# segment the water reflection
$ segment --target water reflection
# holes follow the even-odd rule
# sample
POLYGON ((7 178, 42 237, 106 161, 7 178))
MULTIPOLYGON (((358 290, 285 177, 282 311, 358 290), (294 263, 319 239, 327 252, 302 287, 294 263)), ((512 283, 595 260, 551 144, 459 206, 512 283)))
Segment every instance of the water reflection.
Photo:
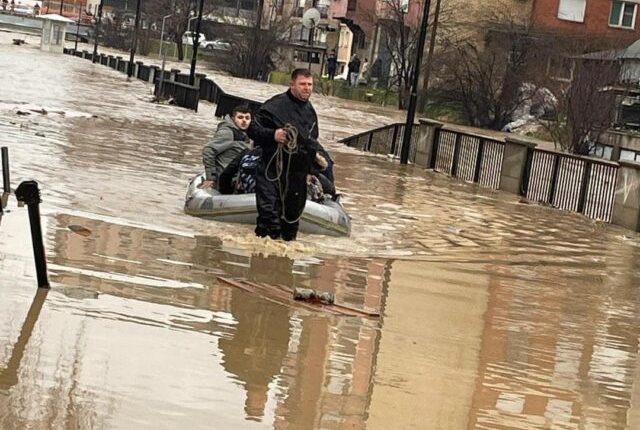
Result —
POLYGON ((27 344, 28 344, 48 293, 49 289, 39 289, 37 290, 32 303, 28 311, 17 340, 13 346, 10 358, 4 368, 0 368, 0 390, 5 392, 18 383, 18 373, 27 344))

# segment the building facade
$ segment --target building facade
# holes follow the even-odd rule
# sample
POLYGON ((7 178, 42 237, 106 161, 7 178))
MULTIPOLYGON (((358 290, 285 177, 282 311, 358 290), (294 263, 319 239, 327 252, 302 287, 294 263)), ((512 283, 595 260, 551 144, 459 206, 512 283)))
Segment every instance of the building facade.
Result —
POLYGON ((607 38, 614 42, 619 41, 620 46, 626 46, 631 42, 640 38, 639 24, 637 20, 638 10, 640 3, 632 0, 536 0, 533 7, 532 22, 536 28, 564 33, 586 33, 601 38, 607 38))

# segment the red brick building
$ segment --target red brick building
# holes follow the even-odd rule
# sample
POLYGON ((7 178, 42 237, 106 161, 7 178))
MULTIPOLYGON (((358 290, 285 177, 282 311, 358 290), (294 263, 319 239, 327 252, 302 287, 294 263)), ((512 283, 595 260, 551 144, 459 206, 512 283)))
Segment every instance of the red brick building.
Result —
POLYGON ((563 33, 586 34, 600 38, 605 38, 625 46, 640 38, 640 18, 638 14, 640 2, 636 0, 533 0, 532 24, 539 29, 563 33))

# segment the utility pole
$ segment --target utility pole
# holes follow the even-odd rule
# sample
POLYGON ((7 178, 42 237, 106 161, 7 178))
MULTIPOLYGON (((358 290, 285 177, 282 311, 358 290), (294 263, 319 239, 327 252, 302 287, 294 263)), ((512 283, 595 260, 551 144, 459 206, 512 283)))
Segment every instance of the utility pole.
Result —
POLYGON ((96 64, 97 56, 98 43, 99 37, 100 29, 103 7, 103 1, 105 0, 101 0, 98 7, 98 19, 95 30, 94 41, 94 46, 92 58, 92 62, 96 64))
MULTIPOLYGON (((259 44, 259 40, 261 31, 263 10, 264 10, 264 0, 258 0, 256 20, 254 31, 253 40, 251 44, 250 54, 252 58, 255 58, 259 44)), ((253 65, 247 62, 244 69, 244 78, 252 78, 256 75, 255 70, 255 61, 253 65)), ((262 65, 262 59, 256 61, 258 62, 260 68, 262 65)), ((261 69, 257 71, 261 74, 261 69)))
POLYGON ((411 91, 404 132, 401 151, 401 164, 407 164, 409 156, 412 132, 415 115, 417 100, 417 94, 420 72, 420 66, 422 59, 426 38, 431 0, 426 0, 424 4, 424 8, 421 21, 421 25, 413 71, 411 91))
POLYGON ((133 74, 134 64, 134 59, 137 46, 137 34, 139 26, 140 14, 141 0, 137 0, 136 9, 135 21, 133 34, 132 41, 130 56, 127 75, 130 79, 133 74))
POLYGON ((198 17, 196 22, 196 26, 195 35, 192 34, 192 55, 190 72, 189 81, 189 85, 193 86, 195 81, 195 72, 197 57, 197 53, 200 42, 199 40, 200 36, 201 23, 202 19, 203 7, 204 0, 200 0, 199 6, 198 17))
POLYGON ((60 0, 60 9, 59 13, 61 16, 65 16, 63 14, 63 10, 64 0, 60 0))

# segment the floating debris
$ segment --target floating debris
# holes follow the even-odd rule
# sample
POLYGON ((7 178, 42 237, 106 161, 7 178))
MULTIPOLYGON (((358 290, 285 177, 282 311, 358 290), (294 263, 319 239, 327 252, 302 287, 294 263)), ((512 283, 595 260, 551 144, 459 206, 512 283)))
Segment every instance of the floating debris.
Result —
POLYGON ((335 300, 335 294, 328 292, 324 292, 309 288, 302 288, 296 287, 293 292, 293 296, 295 300, 299 300, 311 302, 318 302, 326 305, 330 305, 334 304, 335 300))
POLYGON ((21 116, 31 115, 31 113, 29 112, 18 110, 17 112, 16 110, 16 115, 23 115, 21 116))
POLYGON ((36 132, 35 135, 39 137, 46 137, 44 132, 36 132))
POLYGON ((91 235, 92 234, 91 230, 79 225, 69 225, 68 227, 71 231, 75 233, 86 237, 91 235))

